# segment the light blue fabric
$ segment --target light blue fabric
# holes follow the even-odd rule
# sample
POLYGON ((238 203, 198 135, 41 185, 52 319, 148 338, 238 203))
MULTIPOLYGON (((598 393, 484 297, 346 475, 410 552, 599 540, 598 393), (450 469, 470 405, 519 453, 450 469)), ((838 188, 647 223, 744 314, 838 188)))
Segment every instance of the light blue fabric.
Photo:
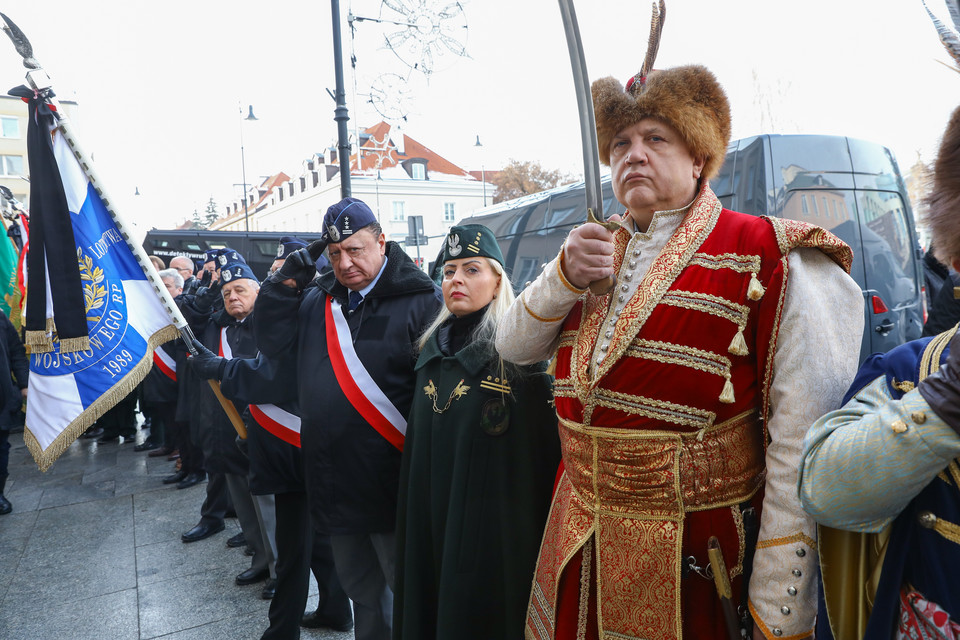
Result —
POLYGON ((880 376, 860 391, 843 407, 820 418, 806 434, 799 472, 799 494, 802 507, 819 523, 839 529, 868 532, 880 532, 953 459, 960 456, 960 436, 933 412, 917 390, 909 391, 899 400, 892 398, 884 376, 880 376), (893 428, 895 424, 907 430, 899 432, 893 428))

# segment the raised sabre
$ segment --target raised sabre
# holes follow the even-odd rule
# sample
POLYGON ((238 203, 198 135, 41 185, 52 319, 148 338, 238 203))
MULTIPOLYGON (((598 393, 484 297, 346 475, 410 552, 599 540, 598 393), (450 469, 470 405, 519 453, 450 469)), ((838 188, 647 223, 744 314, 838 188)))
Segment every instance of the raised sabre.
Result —
MULTIPOLYGON (((558 0, 560 8, 574 79, 579 114, 584 170, 585 193, 587 209, 587 222, 600 224, 612 232, 620 226, 617 222, 604 222, 600 174, 600 167, 595 119, 590 87, 578 24, 574 7, 573 0, 558 0)), ((597 295, 602 295, 610 291, 615 285, 615 277, 613 275, 590 284, 590 290, 597 295)))

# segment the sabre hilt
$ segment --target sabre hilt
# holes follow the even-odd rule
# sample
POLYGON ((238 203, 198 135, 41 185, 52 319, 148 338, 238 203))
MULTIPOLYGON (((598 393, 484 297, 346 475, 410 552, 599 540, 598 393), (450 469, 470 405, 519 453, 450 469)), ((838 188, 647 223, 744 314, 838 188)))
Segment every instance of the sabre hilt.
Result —
MULTIPOLYGON (((610 275, 603 279, 590 283, 589 288, 594 295, 601 296, 606 294, 612 290, 616 284, 616 280, 614 275, 610 275)), ((587 222, 598 224, 612 232, 617 230, 619 224, 615 222, 604 221, 598 218, 591 207, 587 209, 587 222)))

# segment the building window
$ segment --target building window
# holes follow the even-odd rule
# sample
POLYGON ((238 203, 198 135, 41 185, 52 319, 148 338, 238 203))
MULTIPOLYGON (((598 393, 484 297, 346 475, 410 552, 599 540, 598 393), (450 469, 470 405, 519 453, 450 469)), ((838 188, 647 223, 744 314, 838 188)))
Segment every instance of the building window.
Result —
POLYGON ((455 203, 449 202, 444 203, 444 218, 443 218, 445 222, 454 222, 456 218, 455 203))
POLYGON ((0 116, 0 137, 7 138, 20 138, 19 127, 19 118, 7 116, 0 116))
POLYGON ((411 175, 413 179, 418 180, 425 180, 425 167, 422 163, 416 162, 411 164, 411 175))
POLYGON ((0 175, 9 176, 20 176, 24 175, 23 170, 23 156, 7 155, 0 155, 0 175))
POLYGON ((404 201, 392 201, 392 221, 399 221, 401 222, 406 220, 406 209, 404 201))
POLYGON ((807 199, 805 194, 801 194, 801 205, 802 213, 805 214, 809 214, 807 199))
POLYGON ((818 209, 816 197, 815 195, 811 195, 810 200, 813 212, 816 217, 821 217, 818 209))

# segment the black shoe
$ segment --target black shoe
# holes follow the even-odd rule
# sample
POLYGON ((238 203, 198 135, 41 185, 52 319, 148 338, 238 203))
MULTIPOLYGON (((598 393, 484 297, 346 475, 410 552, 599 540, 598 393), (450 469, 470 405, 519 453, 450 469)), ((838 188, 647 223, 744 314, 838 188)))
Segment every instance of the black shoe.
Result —
POLYGON ((315 611, 310 613, 303 615, 300 622, 301 627, 313 629, 322 628, 328 628, 337 631, 346 632, 352 630, 354 626, 352 618, 348 618, 340 621, 333 620, 315 611))
POLYGON ((97 439, 97 444, 117 444, 121 442, 118 436, 104 436, 97 439))
POLYGON ((186 471, 181 470, 177 472, 162 479, 162 484, 175 484, 180 482, 184 480, 188 475, 186 471))
POLYGON ((160 445, 151 441, 152 440, 146 439, 143 443, 139 444, 134 447, 134 451, 139 452, 149 451, 154 450, 160 448, 160 445))
POLYGON ((224 530, 225 526, 222 520, 219 524, 215 525, 202 522, 188 531, 182 534, 181 538, 182 542, 187 543, 202 540, 224 530))
POLYGON ((3 494, 0 494, 0 515, 6 515, 12 511, 12 505, 9 501, 3 494))
POLYGON ((240 533, 232 537, 227 540, 227 546, 231 548, 235 548, 246 545, 246 540, 242 531, 240 533))
POLYGON ((235 581, 237 585, 242 586, 248 585, 263 581, 269 577, 269 573, 268 569, 264 569, 258 570, 251 568, 237 575, 235 581))
POLYGON ((235 510, 231 508, 226 511, 224 516, 225 518, 229 518, 236 519, 237 515, 235 510))
POLYGON ((277 583, 276 579, 268 579, 268 580, 261 593, 261 599, 268 600, 272 600, 275 595, 276 591, 277 583))
POLYGON ((80 437, 87 439, 97 438, 103 434, 103 429, 99 427, 94 428, 90 428, 80 437))
POLYGON ((177 489, 183 489, 191 487, 197 484, 205 479, 205 474, 197 472, 190 472, 177 484, 177 489))

